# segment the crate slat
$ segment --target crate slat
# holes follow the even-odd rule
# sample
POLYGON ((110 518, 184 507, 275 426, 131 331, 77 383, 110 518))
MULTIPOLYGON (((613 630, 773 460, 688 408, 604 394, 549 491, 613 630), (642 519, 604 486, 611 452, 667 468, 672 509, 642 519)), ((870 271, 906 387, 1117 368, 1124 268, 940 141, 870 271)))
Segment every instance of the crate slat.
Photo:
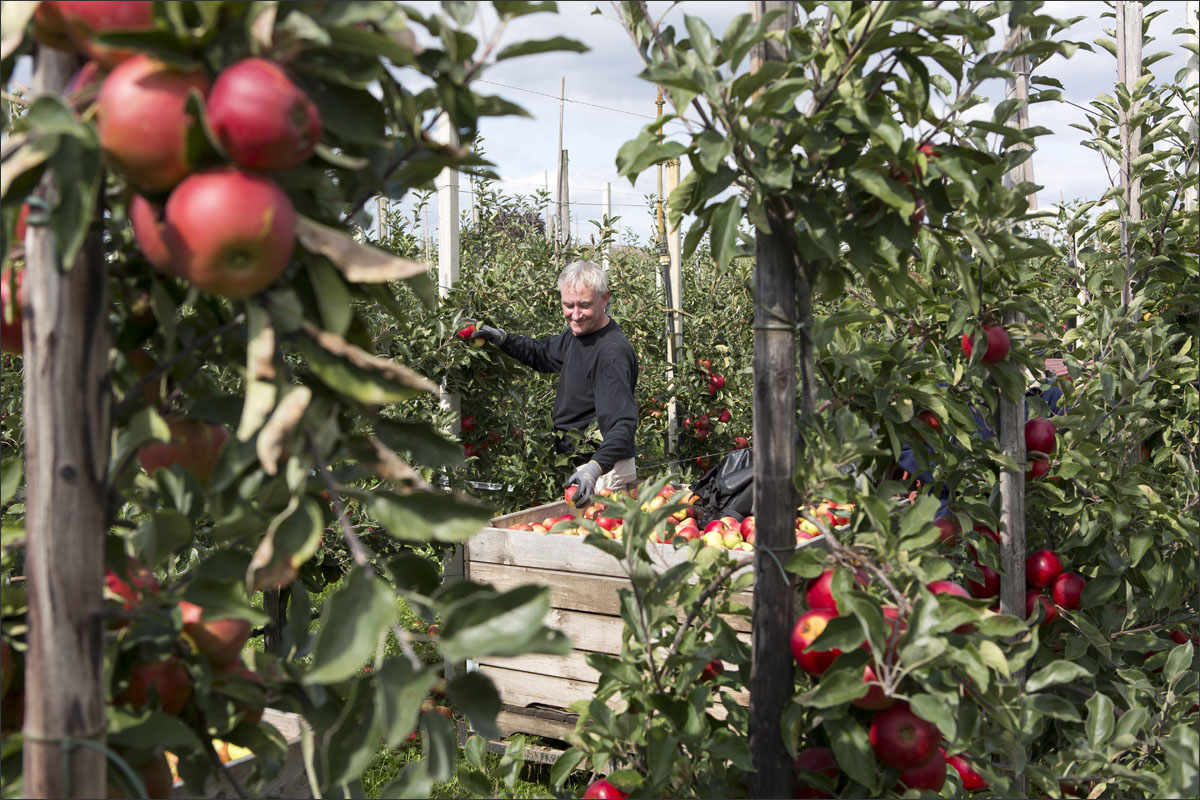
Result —
POLYGON ((485 657, 478 660, 479 664, 542 675, 551 675, 596 684, 599 679, 599 672, 586 663, 586 653, 577 650, 563 656, 536 654, 531 654, 515 657, 485 657))

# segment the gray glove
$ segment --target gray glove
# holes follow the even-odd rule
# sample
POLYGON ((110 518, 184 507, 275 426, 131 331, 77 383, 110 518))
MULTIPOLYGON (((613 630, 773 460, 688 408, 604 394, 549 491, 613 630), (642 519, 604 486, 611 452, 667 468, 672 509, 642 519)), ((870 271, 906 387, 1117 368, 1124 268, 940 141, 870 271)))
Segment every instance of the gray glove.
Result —
POLYGON ((465 318, 461 321, 466 324, 472 324, 476 327, 471 338, 481 338, 493 344, 498 345, 503 344, 507 336, 505 331, 480 323, 468 318, 465 318))
POLYGON ((577 508, 586 506, 595 490, 597 481, 603 473, 601 466, 596 461, 589 461, 577 469, 568 479, 564 486, 564 490, 573 485, 578 487, 577 491, 571 502, 577 508))

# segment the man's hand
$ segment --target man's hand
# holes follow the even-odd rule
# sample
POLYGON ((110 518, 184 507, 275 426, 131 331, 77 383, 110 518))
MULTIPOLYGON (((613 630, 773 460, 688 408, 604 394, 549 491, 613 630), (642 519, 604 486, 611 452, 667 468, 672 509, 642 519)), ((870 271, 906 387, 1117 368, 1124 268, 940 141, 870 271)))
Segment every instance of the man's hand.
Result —
POLYGON ((604 472, 598 463, 594 461, 588 461, 587 463, 579 467, 568 479, 564 485, 564 489, 573 485, 577 486, 578 490, 572 500, 572 504, 577 508, 585 506, 589 503, 596 486, 597 481, 604 472))
POLYGON ((496 345, 502 344, 505 340, 507 335, 505 331, 479 323, 474 320, 465 317, 462 321, 466 327, 460 330, 459 334, 460 338, 481 339, 496 345), (469 328, 473 328, 470 333, 462 334, 469 328))

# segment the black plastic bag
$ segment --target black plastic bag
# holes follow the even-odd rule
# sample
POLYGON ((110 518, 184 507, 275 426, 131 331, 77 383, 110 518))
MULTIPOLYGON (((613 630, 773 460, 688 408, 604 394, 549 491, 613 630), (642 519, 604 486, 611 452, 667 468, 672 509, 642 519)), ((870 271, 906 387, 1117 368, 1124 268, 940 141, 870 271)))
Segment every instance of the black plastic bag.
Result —
POLYGON ((696 503, 697 517, 701 527, 713 519, 729 515, 741 520, 753 512, 753 449, 747 448, 734 451, 727 455, 693 484, 692 490, 699 498, 696 503))

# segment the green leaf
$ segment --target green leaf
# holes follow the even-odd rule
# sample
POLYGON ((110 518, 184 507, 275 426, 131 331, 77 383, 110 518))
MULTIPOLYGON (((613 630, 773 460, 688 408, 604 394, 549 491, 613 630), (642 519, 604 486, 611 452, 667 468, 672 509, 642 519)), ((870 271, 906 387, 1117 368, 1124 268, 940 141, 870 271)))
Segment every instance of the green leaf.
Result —
POLYGON ((299 569, 319 548, 324 527, 324 518, 320 507, 314 499, 293 496, 287 507, 270 522, 266 534, 259 543, 249 565, 248 572, 252 585, 259 589, 289 584, 294 580, 299 569))
POLYGON ((588 52, 590 48, 576 40, 561 36, 557 36, 548 39, 540 40, 530 40, 509 45, 503 48, 496 56, 496 62, 515 57, 540 53, 565 51, 582 53, 588 52))
POLYGON ((866 659, 866 653, 847 653, 838 659, 834 666, 825 673, 816 687, 796 697, 794 701, 806 707, 820 709, 833 707, 864 696, 870 688, 863 679, 863 669, 866 659), (861 655, 858 659, 848 660, 851 655, 861 655))
POLYGON ((416 728, 420 717, 421 705, 439 679, 438 675, 431 669, 414 671, 407 659, 393 657, 387 659, 377 672, 378 678, 377 684, 384 716, 382 733, 387 745, 394 748, 404 743, 416 728))
POLYGON ((560 788, 570 776, 575 767, 587 756, 585 752, 575 747, 570 747, 561 753, 552 767, 550 773, 551 787, 560 788))
POLYGON ((312 666, 302 681, 307 684, 334 683, 350 677, 373 655, 379 639, 396 621, 397 617, 393 593, 383 580, 364 567, 355 567, 341 582, 339 587, 326 602, 323 610, 320 630, 315 643, 312 666))
POLYGON ((1105 752, 1106 746, 1114 730, 1114 707, 1112 701, 1105 695, 1097 690, 1087 701, 1086 706, 1088 715, 1085 725, 1089 743, 1092 749, 1099 753, 1105 752))
POLYGON ((741 198, 734 195, 713 209, 710 232, 711 251, 719 269, 726 267, 735 255, 738 242, 738 232, 742 219, 741 198))
POLYGON ((501 698, 492 680, 481 672, 464 672, 448 683, 448 695, 455 707, 467 716, 472 728, 484 736, 490 738, 500 738, 500 733, 495 724, 495 720, 502 707, 501 698))
POLYGON ((953 710, 942 698, 935 695, 922 693, 911 697, 910 704, 913 711, 921 718, 936 725, 946 739, 954 740, 957 736, 957 723, 956 716, 953 710))
POLYGON ((1200 734, 1194 724, 1178 724, 1171 732, 1165 743, 1166 759, 1168 766, 1169 791, 1164 796, 1185 797, 1193 797, 1200 796, 1200 758, 1200 734))
POLYGON ((433 786, 434 780, 430 775, 427 762, 423 759, 415 759, 408 762, 401 770, 398 778, 381 791, 379 795, 382 798, 407 798, 428 797, 433 786))
POLYGON ((832 618, 814 641, 805 649, 809 652, 816 652, 837 649, 847 653, 856 648, 864 641, 865 635, 863 628, 856 617, 843 615, 832 618))
POLYGON ((1063 720, 1077 722, 1081 721, 1079 714, 1075 706, 1065 699, 1051 694, 1040 693, 1036 694, 1028 694, 1022 697, 1021 703, 1027 710, 1063 720))
POLYGON ((22 481, 24 464, 24 459, 20 456, 14 456, 3 460, 0 470, 0 504, 8 504, 15 494, 22 481))
POLYGON ((465 603, 447 611, 442 635, 441 656, 451 661, 490 655, 513 656, 531 652, 562 654, 569 651, 571 641, 559 632, 546 629, 543 622, 550 607, 549 588, 527 584, 477 602, 465 603))
POLYGON ((1091 670, 1077 663, 1061 660, 1052 662, 1035 673, 1026 681, 1025 690, 1030 693, 1037 692, 1048 686, 1070 682, 1081 679, 1091 679, 1093 675, 1091 670))
POLYGON ((367 494, 365 501, 367 513, 385 527, 389 535, 401 540, 422 542, 429 541, 460 543, 488 525, 493 511, 463 496, 428 491, 404 494, 376 490, 367 494))
POLYGON ((375 364, 359 358, 351 359, 324 347, 308 336, 301 335, 292 339, 305 362, 319 380, 332 390, 368 405, 380 405, 386 403, 398 403, 410 398, 420 391, 429 391, 426 380, 403 376, 393 371, 384 372, 376 368, 375 364))
POLYGON ((135 714, 116 706, 109 706, 107 710, 108 726, 107 741, 112 746, 144 747, 148 741, 167 748, 178 749, 201 748, 201 743, 195 731, 176 716, 154 711, 146 711, 135 714))
POLYGON ((387 446, 398 453, 407 453, 414 463, 434 468, 459 467, 463 461, 463 451, 461 445, 446 438, 435 429, 432 424, 423 420, 413 421, 378 418, 375 422, 375 435, 387 446))
POLYGON ((906 219, 914 213, 915 203, 913 199, 899 182, 882 175, 869 168, 863 167, 850 170, 850 176, 858 186, 896 210, 906 219))
POLYGON ((1190 668, 1193 660, 1194 645, 1188 642, 1170 649, 1164 669, 1163 676, 1169 683, 1173 683, 1190 668))
POLYGON ((858 721, 851 716, 825 720, 824 727, 829 737, 830 745, 838 765, 850 778, 868 788, 874 787, 879 779, 878 768, 870 742, 866 732, 858 721))
POLYGON ((306 259, 306 270, 311 283, 324 328, 344 337, 349 328, 354 313, 349 289, 338 273, 324 258, 306 259))

